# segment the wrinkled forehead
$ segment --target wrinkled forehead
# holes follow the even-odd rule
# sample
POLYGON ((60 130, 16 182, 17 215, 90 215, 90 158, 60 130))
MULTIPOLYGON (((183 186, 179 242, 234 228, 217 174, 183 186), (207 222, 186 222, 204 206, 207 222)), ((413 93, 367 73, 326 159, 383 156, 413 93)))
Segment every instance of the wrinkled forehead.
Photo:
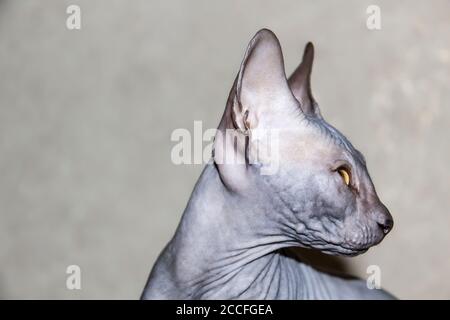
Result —
POLYGON ((282 137, 282 148, 287 148, 286 152, 282 152, 289 160, 300 161, 306 159, 313 161, 328 162, 336 160, 346 160, 357 166, 365 167, 366 163, 365 159, 361 152, 356 149, 342 133, 322 119, 311 118, 313 119, 305 119, 301 125, 293 129, 289 129, 286 134, 282 137))
POLYGON ((313 120, 315 127, 320 131, 322 135, 329 139, 331 144, 338 150, 350 157, 354 161, 356 165, 366 166, 366 161, 364 155, 352 145, 350 141, 338 130, 328 123, 322 119, 318 120, 313 120))

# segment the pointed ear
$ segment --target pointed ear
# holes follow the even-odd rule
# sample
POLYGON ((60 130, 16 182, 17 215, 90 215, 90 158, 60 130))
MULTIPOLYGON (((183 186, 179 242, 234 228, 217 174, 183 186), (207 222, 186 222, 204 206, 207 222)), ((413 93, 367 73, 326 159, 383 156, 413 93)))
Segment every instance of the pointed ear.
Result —
POLYGON ((266 126, 270 121, 268 118, 284 108, 298 108, 298 103, 292 93, 286 78, 281 47, 277 38, 273 32, 266 29, 262 29, 253 37, 248 46, 237 77, 230 95, 228 104, 235 128, 245 132, 251 128, 255 128, 265 122, 266 126))
POLYGON ((289 78, 289 84, 292 91, 294 95, 299 102, 302 110, 305 114, 312 116, 316 116, 321 117, 320 111, 318 105, 314 99, 311 90, 311 75, 314 57, 314 46, 310 41, 305 47, 303 58, 301 63, 289 78))
POLYGON ((251 159, 256 157, 252 147, 252 133, 256 128, 265 130, 284 126, 287 117, 292 117, 293 111, 302 115, 298 102, 292 93, 286 78, 282 53, 278 39, 270 30, 262 29, 253 37, 248 46, 238 74, 229 95, 226 108, 215 137, 213 157, 223 183, 231 190, 243 190, 248 187, 247 170, 251 159))

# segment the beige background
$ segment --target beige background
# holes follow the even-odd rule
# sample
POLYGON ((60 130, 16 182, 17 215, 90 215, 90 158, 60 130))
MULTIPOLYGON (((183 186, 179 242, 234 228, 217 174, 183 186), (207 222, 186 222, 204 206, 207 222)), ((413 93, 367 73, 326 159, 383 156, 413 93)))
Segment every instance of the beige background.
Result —
POLYGON ((227 95, 248 41, 260 27, 269 27, 278 35, 283 46, 288 73, 299 63, 304 44, 310 39, 316 44, 317 54, 313 78, 313 89, 326 118, 345 133, 365 154, 380 196, 394 215, 396 227, 382 244, 363 256, 343 261, 350 272, 364 277, 367 265, 378 264, 382 271, 382 285, 401 298, 450 298, 450 196, 449 192, 450 170, 449 128, 450 120, 450 1, 274 1, 114 1, 106 0, 66 1, 0 1, 0 298, 137 298, 157 255, 174 231, 202 166, 176 166, 170 162, 170 133, 177 128, 193 129, 193 120, 203 120, 204 128, 216 127, 222 113, 227 95), (70 291, 65 288, 66 266, 77 263, 82 269, 82 291, 70 291), (82 11, 82 31, 70 31, 65 28, 66 8, 70 4, 80 4, 82 11), (370 32, 366 27, 366 9, 369 4, 379 4, 382 11, 382 30, 370 32))

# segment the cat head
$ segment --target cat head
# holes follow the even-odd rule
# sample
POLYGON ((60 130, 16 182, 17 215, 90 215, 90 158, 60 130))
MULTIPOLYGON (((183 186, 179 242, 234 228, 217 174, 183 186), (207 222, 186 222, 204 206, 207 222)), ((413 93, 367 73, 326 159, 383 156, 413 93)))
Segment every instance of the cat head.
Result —
POLYGON ((286 78, 282 53, 278 39, 270 30, 264 29, 256 34, 249 44, 239 71, 231 90, 215 141, 214 158, 223 182, 231 192, 253 199, 265 214, 260 217, 277 226, 279 232, 302 246, 315 248, 329 254, 355 255, 364 252, 370 247, 379 243, 393 227, 393 220, 388 210, 379 199, 367 169, 365 158, 343 134, 325 121, 311 91, 310 80, 315 49, 311 43, 306 44, 302 62, 290 77, 286 78))

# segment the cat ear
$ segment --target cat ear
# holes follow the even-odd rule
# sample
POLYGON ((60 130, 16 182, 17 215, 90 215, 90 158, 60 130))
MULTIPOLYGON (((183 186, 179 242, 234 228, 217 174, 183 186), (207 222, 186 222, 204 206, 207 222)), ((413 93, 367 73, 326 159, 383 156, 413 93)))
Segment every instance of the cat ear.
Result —
POLYGON ((272 31, 263 28, 253 37, 248 46, 237 76, 231 90, 222 120, 215 138, 213 158, 219 170, 220 176, 225 185, 232 190, 244 190, 248 185, 249 181, 246 177, 247 169, 251 159, 257 157, 252 146, 252 134, 261 134, 269 132, 273 128, 277 129, 283 127, 287 118, 297 113, 301 115, 298 102, 292 93, 285 74, 283 58, 280 43, 272 31), (261 131, 252 129, 263 129, 261 131))
POLYGON ((298 107, 298 103, 292 93, 286 78, 283 57, 281 47, 277 38, 273 32, 267 29, 262 29, 253 37, 248 46, 229 99, 230 114, 233 120, 235 128, 244 131, 253 128, 264 126, 274 122, 270 120, 273 115, 283 113, 288 108, 294 108, 298 107))
POLYGON ((314 57, 314 46, 310 41, 305 47, 302 61, 300 64, 290 77, 288 81, 291 89, 294 95, 299 102, 302 110, 306 115, 321 117, 320 111, 317 103, 314 99, 311 90, 311 75, 314 57))

